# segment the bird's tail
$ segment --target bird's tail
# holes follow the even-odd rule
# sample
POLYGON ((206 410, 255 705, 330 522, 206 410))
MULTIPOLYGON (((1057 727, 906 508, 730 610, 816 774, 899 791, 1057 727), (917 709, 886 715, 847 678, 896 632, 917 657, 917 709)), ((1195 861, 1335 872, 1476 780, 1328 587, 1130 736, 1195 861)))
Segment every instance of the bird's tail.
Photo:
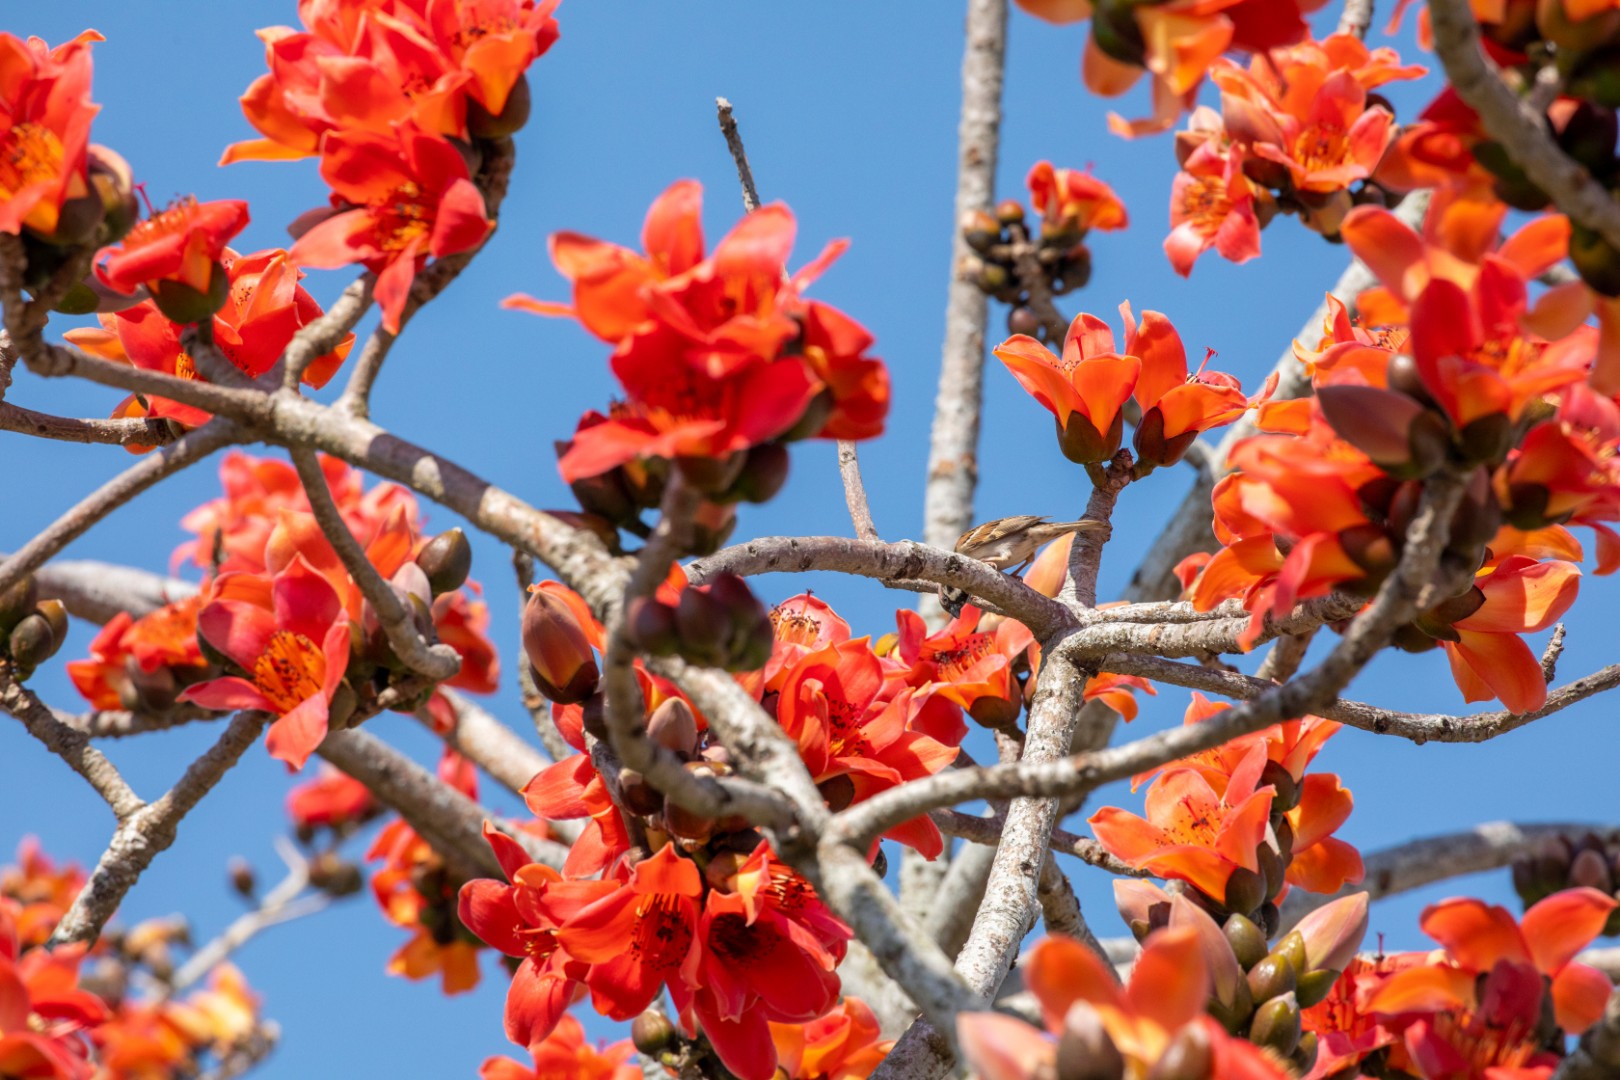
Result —
POLYGON ((1094 519, 1084 518, 1075 521, 1060 523, 1047 523, 1036 527, 1033 531, 1050 539, 1073 533, 1104 531, 1108 528, 1107 523, 1094 519))

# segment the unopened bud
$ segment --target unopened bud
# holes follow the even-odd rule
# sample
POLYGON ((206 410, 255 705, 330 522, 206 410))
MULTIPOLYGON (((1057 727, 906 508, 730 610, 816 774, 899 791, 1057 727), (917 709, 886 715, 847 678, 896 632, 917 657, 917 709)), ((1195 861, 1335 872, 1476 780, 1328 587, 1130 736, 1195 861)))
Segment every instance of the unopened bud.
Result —
POLYGON ((1249 1039, 1258 1045, 1270 1048, 1280 1055, 1286 1057, 1292 1054, 1298 1044, 1301 1033, 1301 1019, 1299 1006, 1292 994, 1285 994, 1262 1005, 1257 1009, 1249 1030, 1249 1039))
POLYGON ((1269 898, 1265 877, 1260 873, 1239 867, 1233 870, 1227 882, 1225 893, 1222 900, 1228 909, 1237 913, 1251 913, 1269 898))
POLYGON ((240 857, 233 857, 228 865, 228 874, 231 887, 244 898, 250 899, 254 897, 257 887, 256 876, 250 864, 244 859, 240 857))
POLYGON ((625 808, 636 815, 645 817, 658 813, 664 808, 664 796, 648 782, 644 775, 635 769, 623 768, 619 774, 620 791, 625 808))
POLYGON ((8 638, 8 650, 14 667, 20 677, 25 677, 38 665, 54 654, 59 646, 49 621, 45 616, 35 612, 24 617, 12 630, 8 638))
POLYGON ((537 689, 549 699, 560 704, 580 703, 595 693, 599 680, 599 670, 587 636, 575 613, 563 598, 544 588, 536 588, 530 595, 522 620, 522 642, 531 665, 537 689))
POLYGON ((1589 887, 1605 893, 1613 892, 1614 886, 1607 859, 1598 851, 1589 848, 1581 851, 1576 855, 1571 863, 1567 882, 1573 887, 1589 887))
POLYGON ((425 574, 434 596, 453 591, 465 583, 470 572, 472 561, 471 547, 463 530, 457 527, 440 534, 426 544, 418 554, 415 561, 425 574))
POLYGON ((22 578, 0 593, 0 633, 7 633, 27 615, 33 612, 38 603, 38 592, 36 580, 32 574, 25 574, 22 578))
POLYGON ((1022 222, 1025 217, 1025 209, 1019 201, 1014 199, 1006 199, 997 204, 995 211, 996 218, 1003 226, 1022 222))
POLYGON ((1148 1071, 1146 1080, 1208 1080, 1213 1066, 1213 1053, 1208 1034, 1198 1024, 1189 1023, 1179 1030, 1160 1058, 1148 1071))
POLYGON ((678 697, 672 697, 659 704, 648 720, 647 733, 651 740, 682 756, 691 757, 696 750, 697 732, 695 715, 686 701, 678 697))
POLYGON ((732 505, 704 500, 698 507, 692 518, 688 538, 689 553, 700 557, 712 554, 725 544, 735 529, 737 521, 735 509, 732 505))
POLYGON ((720 667, 729 659, 729 645, 733 628, 726 609, 719 598, 700 588, 690 587, 682 592, 676 611, 675 621, 679 638, 678 652, 688 661, 699 666, 720 667))
POLYGON ((841 812, 853 803, 856 792, 853 780, 846 774, 839 774, 820 782, 817 786, 822 796, 826 801, 830 810, 835 813, 841 812))
POLYGON ((1043 324, 1040 318, 1028 306, 1017 306, 1010 310, 1007 320, 1007 329, 1010 334, 1033 336, 1039 332, 1043 324))
POLYGON ((671 656, 677 652, 680 642, 674 608, 652 597, 637 597, 630 605, 627 615, 627 631, 631 641, 640 650, 652 656, 671 656))
POLYGON ((790 466, 790 456, 786 447, 779 443, 773 442, 754 446, 748 451, 744 465, 729 494, 738 499, 755 504, 767 502, 779 492, 788 478, 790 466))
POLYGON ((739 477, 747 457, 740 452, 721 457, 708 457, 688 456, 676 458, 675 464, 685 482, 696 491, 711 495, 720 495, 726 492, 739 477))
POLYGON ((1253 968, 1268 952, 1268 943, 1266 937, 1251 919, 1241 914, 1234 914, 1226 920, 1223 930, 1227 940, 1239 962, 1247 970, 1253 968))
POLYGON ((68 627, 68 615, 64 603, 58 599, 45 599, 38 602, 35 609, 37 613, 45 617, 51 628, 55 639, 59 642, 65 641, 68 627))
POLYGON ((1095 1008, 1082 1000, 1071 1005, 1064 1019, 1056 1051, 1056 1080, 1121 1080, 1125 1073, 1126 1062, 1114 1043, 1095 1008))
POLYGON ((1297 976, 1308 969, 1307 949, 1304 937, 1299 930, 1295 929, 1281 939, 1273 949, 1272 953, 1286 959, 1297 976))
POLYGON ((631 1029, 631 1041, 638 1051, 656 1059, 659 1054, 670 1047, 677 1039, 676 1027, 657 1009, 649 1009, 641 1014, 633 1021, 631 1029))
POLYGON ((1301 1008, 1309 1008, 1325 1000, 1342 973, 1332 969, 1322 969, 1300 975, 1295 993, 1297 1002, 1301 1008))
POLYGON ((1247 977, 1253 999, 1257 1002, 1264 1002, 1295 990, 1297 986, 1297 973, 1288 960, 1275 954, 1264 957, 1250 970, 1247 977))
POLYGON ((972 211, 964 215, 961 226, 964 239, 971 248, 983 254, 1002 239, 1002 223, 993 215, 981 209, 972 211))

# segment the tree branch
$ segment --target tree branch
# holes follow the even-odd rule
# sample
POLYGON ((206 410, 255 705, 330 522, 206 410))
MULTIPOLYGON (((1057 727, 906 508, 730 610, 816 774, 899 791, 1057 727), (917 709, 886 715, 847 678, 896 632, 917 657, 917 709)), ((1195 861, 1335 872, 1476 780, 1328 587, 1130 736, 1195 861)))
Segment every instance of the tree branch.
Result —
POLYGON ((89 736, 63 722, 30 691, 7 676, 0 677, 0 707, 20 721, 28 732, 50 751, 60 757, 106 801, 119 822, 125 822, 146 805, 131 788, 114 765, 98 750, 89 745, 89 736))
POLYGON ((846 440, 840 440, 837 444, 838 461, 845 494, 845 499, 857 537, 866 541, 879 541, 880 537, 874 523, 861 472, 856 444, 846 440))

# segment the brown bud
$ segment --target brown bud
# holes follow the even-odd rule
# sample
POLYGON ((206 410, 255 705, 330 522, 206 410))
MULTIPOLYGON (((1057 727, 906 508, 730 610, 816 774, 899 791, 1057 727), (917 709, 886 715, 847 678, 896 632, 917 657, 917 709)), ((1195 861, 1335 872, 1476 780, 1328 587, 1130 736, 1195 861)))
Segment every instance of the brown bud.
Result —
POLYGON ((1616 885, 1611 877, 1608 861, 1600 852, 1588 848, 1576 854, 1570 866, 1568 881, 1571 887, 1589 887, 1605 893, 1611 893, 1616 885))
POLYGON ((695 813, 667 799, 664 810, 664 821, 667 831, 678 839, 700 843, 707 840, 714 833, 716 825, 715 819, 695 813))
POLYGON ((1257 1009, 1249 1029, 1249 1039, 1258 1045, 1270 1048, 1284 1057, 1292 1054, 1298 1044, 1301 1033, 1300 1007, 1291 993, 1266 1002, 1257 1009))
POLYGON ((1252 996, 1256 1002, 1264 1002, 1295 990, 1297 986, 1297 974, 1288 960, 1272 953, 1259 961, 1248 973, 1247 977, 1252 996))
POLYGON ((27 574, 0 593, 0 633, 7 633, 27 615, 34 611, 38 603, 38 593, 36 580, 32 574, 27 574))
POLYGON ((1112 1040, 1098 1013, 1089 1003, 1080 1002, 1070 1007, 1064 1019, 1056 1050, 1056 1080, 1123 1080, 1127 1063, 1112 1040))
POLYGON ((1240 867, 1234 870, 1228 879, 1224 896, 1221 900, 1229 910, 1242 914, 1251 913, 1267 900, 1269 895, 1263 874, 1240 867))
POLYGON ((58 642, 47 618, 36 612, 24 617, 12 630, 8 639, 9 654, 19 677, 25 677, 38 665, 54 654, 58 647, 58 642))
POLYGON ((640 650, 654 656, 670 656, 675 654, 679 645, 679 634, 676 627, 674 607, 651 597, 637 597, 630 605, 627 616, 627 631, 631 641, 640 650))
POLYGON ((1251 919, 1241 914, 1234 914, 1226 920, 1223 929, 1226 938, 1240 964, 1247 970, 1253 968, 1268 952, 1268 942, 1261 930, 1251 919))
POLYGON ((963 237, 969 246, 982 254, 986 252, 1002 239, 1002 223, 993 215, 981 209, 971 211, 963 215, 961 226, 963 237))
POLYGON ((649 783, 643 774, 636 770, 624 767, 619 774, 620 791, 625 808, 637 816, 650 816, 663 810, 665 801, 663 795, 649 783))
POLYGON ((700 666, 719 667, 729 659, 729 645, 733 629, 728 612, 721 599, 698 587, 690 587, 682 592, 675 616, 679 640, 678 651, 687 661, 700 666))
POLYGON ((454 591, 465 583, 470 572, 472 561, 471 547, 463 530, 457 527, 440 534, 426 544, 418 554, 415 561, 426 575, 433 596, 454 591))
POLYGON ((1020 305, 1012 308, 1009 312, 1007 319, 1007 329, 1010 334, 1034 336, 1041 330, 1043 324, 1040 318, 1028 307, 1020 305))
POLYGON ((1148 1071, 1146 1080, 1207 1080, 1213 1067, 1213 1053, 1207 1033, 1199 1026, 1189 1023, 1179 1030, 1161 1057, 1148 1071))
POLYGON ((747 456, 739 452, 722 458, 710 457, 680 457, 675 459, 675 464, 682 477, 690 487, 704 494, 719 495, 727 491, 740 475, 747 456))
POLYGON ((227 872, 232 889, 245 898, 250 899, 254 897, 257 887, 256 876, 250 864, 244 859, 240 857, 233 857, 228 864, 227 872))
MULTIPOLYGON (((636 501, 627 485, 623 469, 614 469, 596 476, 582 478, 571 483, 569 488, 583 511, 617 525, 629 522, 637 516, 636 501)), ((559 443, 559 453, 565 452, 571 443, 559 443)))
POLYGON ((561 596, 544 588, 536 588, 530 595, 522 620, 522 642, 531 665, 537 689, 548 698, 560 704, 578 704, 595 693, 599 678, 599 670, 584 629, 573 609, 561 596))
POLYGON ((693 516, 687 545, 689 553, 700 557, 712 554, 725 544, 735 529, 737 520, 734 506, 704 500, 699 506, 693 516))
POLYGON ((788 478, 790 466, 790 456, 786 446, 774 442, 757 445, 749 450, 742 470, 729 492, 732 496, 743 501, 757 504, 767 502, 779 492, 788 478))
POLYGON ((532 109, 532 94, 525 74, 519 74, 499 112, 492 113, 476 99, 470 96, 467 100, 467 125, 469 133, 476 138, 490 140, 505 138, 514 134, 527 123, 532 109))
POLYGON ((1022 222, 1025 217, 1025 209, 1019 201, 1014 199, 1006 199, 997 204, 995 211, 996 218, 1003 226, 1022 222))
POLYGON ((697 732, 695 715, 686 701, 678 697, 672 697, 660 703, 648 720, 647 732, 650 739, 676 753, 688 757, 694 754, 697 742, 697 732))
POLYGON ((845 809, 852 804, 856 793, 853 781, 847 774, 839 774, 820 782, 817 786, 832 812, 837 813, 845 809))
POLYGON ((673 1045, 677 1038, 677 1032, 673 1024, 657 1009, 649 1009, 641 1014, 633 1021, 631 1029, 631 1041, 638 1051, 656 1059, 659 1054, 673 1045))

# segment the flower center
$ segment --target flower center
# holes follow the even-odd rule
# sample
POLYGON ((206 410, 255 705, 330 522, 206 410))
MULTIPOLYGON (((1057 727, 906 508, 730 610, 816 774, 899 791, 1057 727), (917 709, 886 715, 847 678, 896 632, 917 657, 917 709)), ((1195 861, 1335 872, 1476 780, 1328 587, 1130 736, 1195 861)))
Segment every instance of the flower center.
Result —
POLYGON ((975 665, 994 652, 993 637, 988 634, 973 634, 957 648, 936 652, 932 658, 938 668, 940 676, 946 681, 954 681, 961 677, 975 665))
POLYGON ((628 947, 642 965, 655 971, 669 972, 678 968, 689 952, 695 933, 691 920, 683 915, 676 896, 668 894, 652 894, 642 898, 637 907, 635 930, 628 947))
POLYGON ((812 648, 820 636, 821 622, 803 611, 787 612, 779 608, 771 610, 770 617, 777 639, 785 643, 797 644, 812 648))
POLYGON ((196 197, 189 195, 178 199, 162 210, 137 223, 129 232, 123 242, 124 251, 132 251, 146 244, 153 243, 166 237, 186 233, 190 228, 198 203, 196 197))
POLYGON ((320 648, 308 637, 286 630, 276 630, 254 665, 254 680, 257 687, 279 712, 284 714, 322 691, 322 683, 325 672, 325 658, 320 648))
POLYGON ((1349 156, 1349 141, 1346 131, 1336 126, 1314 124, 1307 127, 1296 137, 1293 149, 1293 158, 1309 172, 1323 170, 1343 164, 1349 156))
POLYGON ((1213 236, 1232 209, 1232 201, 1228 195, 1226 181, 1221 177, 1197 177, 1181 191, 1179 211, 1184 221, 1191 222, 1198 233, 1203 237, 1213 236))
POLYGON ((64 147, 56 133, 41 125, 30 122, 24 122, 11 127, 0 144, 0 194, 10 197, 25 186, 56 177, 60 173, 64 160, 64 147))
POLYGON ((420 186, 412 181, 406 181, 389 193, 387 198, 371 206, 376 215, 381 248, 390 253, 396 253, 419 241, 424 241, 430 230, 432 216, 427 209, 420 186))

